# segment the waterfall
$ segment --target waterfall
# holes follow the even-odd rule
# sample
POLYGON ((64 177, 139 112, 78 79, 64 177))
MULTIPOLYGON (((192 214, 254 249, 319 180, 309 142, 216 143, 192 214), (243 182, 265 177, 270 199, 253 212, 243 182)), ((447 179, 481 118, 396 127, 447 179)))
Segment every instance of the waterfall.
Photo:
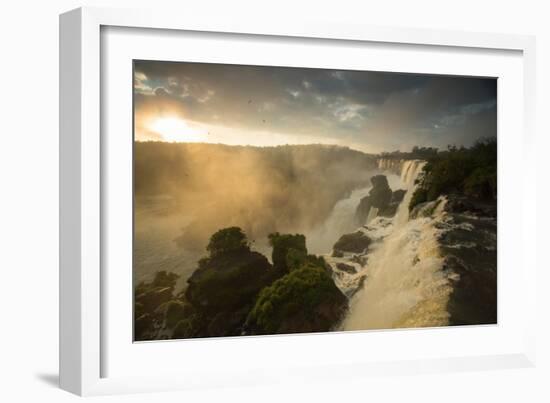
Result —
MULTIPOLYGON (((442 270, 443 259, 439 254, 438 231, 434 225, 434 217, 424 217, 409 220, 408 206, 416 186, 415 181, 426 162, 415 160, 401 162, 401 181, 406 193, 395 216, 391 219, 375 218, 364 230, 374 241, 367 255, 368 262, 354 277, 365 277, 364 286, 350 299, 350 311, 341 326, 343 330, 383 329, 401 327, 439 326, 448 324, 449 317, 446 307, 451 290, 448 276, 442 270)), ((443 203, 439 203, 432 216, 443 215, 443 203)))
POLYGON ((377 165, 379 170, 389 172, 396 174, 400 173, 402 169, 402 165, 404 164, 405 160, 399 159, 383 158, 379 158, 377 161, 377 165))
POLYGON ((369 210, 366 221, 366 224, 370 223, 378 214, 379 209, 375 207, 371 206, 371 207, 369 210))
POLYGON ((361 199, 369 193, 371 186, 353 190, 348 197, 338 201, 335 205, 329 216, 323 224, 313 230, 313 232, 307 234, 308 245, 308 250, 312 253, 322 254, 331 251, 334 244, 342 234, 352 231, 355 227, 355 211, 361 199))

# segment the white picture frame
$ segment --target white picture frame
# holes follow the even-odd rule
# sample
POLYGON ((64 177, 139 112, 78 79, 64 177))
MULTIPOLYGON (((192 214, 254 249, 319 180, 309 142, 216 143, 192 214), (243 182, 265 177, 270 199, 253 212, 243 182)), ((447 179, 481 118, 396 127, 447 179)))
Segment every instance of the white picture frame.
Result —
MULTIPOLYGON (((236 358, 225 354, 229 351, 249 351, 249 357, 236 367, 220 366, 209 371, 208 359, 199 371, 186 372, 185 368, 197 367, 199 358, 189 355, 185 363, 165 365, 170 369, 155 375, 147 372, 134 373, 120 365, 114 372, 106 364, 121 346, 114 343, 106 327, 113 327, 110 292, 104 280, 111 279, 105 272, 107 246, 103 230, 109 217, 103 210, 109 174, 109 154, 120 150, 101 135, 110 129, 102 110, 105 90, 102 78, 105 53, 101 31, 113 27, 120 29, 154 29, 158 32, 186 32, 253 37, 257 40, 282 38, 283 45, 289 41, 332 41, 327 45, 336 48, 347 43, 409 46, 440 50, 463 50, 481 55, 492 52, 512 52, 514 57, 508 74, 518 81, 517 120, 510 123, 520 131, 500 138, 501 121, 499 116, 499 158, 499 190, 501 178, 502 159, 510 148, 518 153, 526 166, 533 163, 534 133, 535 39, 528 36, 361 26, 308 21, 298 24, 270 20, 254 21, 237 19, 209 20, 192 16, 147 10, 121 10, 97 8, 81 8, 61 15, 60 20, 60 384, 63 389, 81 395, 129 393, 234 385, 241 386, 272 382, 292 382, 297 379, 324 380, 384 373, 392 375, 425 372, 457 371, 533 366, 535 361, 534 331, 535 323, 528 313, 535 311, 536 268, 532 249, 535 243, 526 241, 526 233, 536 233, 534 211, 528 208, 529 199, 526 192, 510 196, 511 203, 516 203, 520 222, 515 224, 515 239, 521 239, 514 251, 501 247, 499 222, 499 263, 512 252, 521 271, 523 281, 517 281, 524 315, 521 322, 514 319, 499 321, 498 327, 478 329, 478 333, 463 329, 452 329, 452 336, 443 329, 325 335, 309 335, 186 341, 190 351, 203 349, 228 360, 236 358), (318 360, 310 346, 319 347, 340 341, 352 347, 367 338, 371 341, 389 339, 420 346, 421 354, 407 356, 398 350, 394 356, 381 359, 357 355, 351 360, 318 360), (467 347, 451 351, 425 351, 421 348, 441 336, 464 339, 467 347), (470 348, 477 336, 490 343, 492 337, 500 338, 496 349, 470 348), (282 348, 303 352, 287 359, 277 359, 282 348), (255 367, 255 360, 264 355, 265 364, 255 367)), ((178 342, 148 343, 150 351, 127 350, 127 354, 145 354, 139 359, 149 360, 151 354, 161 357, 154 363, 167 362, 167 355, 186 348, 178 342)), ((505 292, 508 283, 499 280, 499 310, 511 295, 505 292)), ((535 189, 534 178, 509 177, 505 180, 520 180, 521 188, 535 189)), ((499 194, 499 221, 502 205, 508 211, 499 194)), ((131 92, 131 78, 129 74, 127 92, 131 92)), ((128 355, 116 359, 132 362, 128 355)), ((132 343, 127 337, 122 343, 132 343)))

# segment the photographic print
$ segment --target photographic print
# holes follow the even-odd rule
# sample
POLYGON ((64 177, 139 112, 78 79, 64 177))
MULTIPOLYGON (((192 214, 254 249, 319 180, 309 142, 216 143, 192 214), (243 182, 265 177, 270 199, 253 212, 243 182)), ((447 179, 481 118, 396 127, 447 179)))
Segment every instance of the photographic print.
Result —
POLYGON ((134 133, 133 172, 134 205, 133 273, 135 341, 327 332, 491 324, 497 324, 497 80, 493 78, 324 69, 133 60, 134 133))

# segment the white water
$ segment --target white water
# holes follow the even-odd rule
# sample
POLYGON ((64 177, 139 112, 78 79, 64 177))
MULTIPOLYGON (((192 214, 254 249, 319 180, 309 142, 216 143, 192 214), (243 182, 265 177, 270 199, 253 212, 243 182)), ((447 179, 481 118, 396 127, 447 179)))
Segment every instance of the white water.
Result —
POLYGON ((371 185, 360 189, 354 190, 348 198, 338 201, 329 216, 323 224, 317 228, 311 233, 307 234, 308 251, 311 253, 320 254, 326 253, 332 249, 332 247, 341 235, 351 232, 355 229, 355 211, 361 199, 370 193, 371 185))
POLYGON ((366 224, 370 223, 373 219, 377 217, 379 211, 380 210, 376 207, 371 206, 368 213, 366 221, 366 224))
MULTIPOLYGON (((401 186, 407 190, 404 198, 394 218, 390 219, 379 217, 372 220, 363 231, 374 241, 367 255, 368 263, 363 267, 353 262, 358 270, 357 274, 348 275, 336 270, 335 280, 340 287, 357 284, 360 278, 366 276, 363 288, 352 297, 350 303, 350 311, 342 325, 342 330, 358 330, 403 327, 440 326, 448 324, 447 302, 451 290, 448 277, 441 269, 443 261, 439 253, 437 238, 438 232, 433 224, 443 213, 443 203, 439 203, 431 217, 425 217, 409 220, 408 206, 415 188, 415 181, 422 169, 423 161, 403 161, 401 165, 401 186)), ((340 259, 328 258, 330 263, 343 262, 347 258, 340 259)))

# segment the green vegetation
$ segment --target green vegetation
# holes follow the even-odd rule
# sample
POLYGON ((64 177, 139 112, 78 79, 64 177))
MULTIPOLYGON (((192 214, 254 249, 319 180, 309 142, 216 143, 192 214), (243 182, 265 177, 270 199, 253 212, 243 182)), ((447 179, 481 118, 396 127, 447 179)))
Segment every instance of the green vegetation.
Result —
POLYGON ((247 238, 240 228, 231 227, 220 230, 213 234, 207 248, 209 255, 200 260, 198 269, 194 272, 188 280, 188 286, 185 292, 185 297, 198 311, 210 315, 229 310, 237 310, 253 303, 255 297, 261 288, 271 283, 277 275, 264 255, 250 250, 247 238))
POLYGON ((336 286, 325 268, 309 261, 301 267, 294 270, 268 287, 262 290, 254 307, 248 316, 247 325, 254 334, 266 334, 327 331, 338 321, 347 307, 347 300, 336 286))
POLYGON ((472 148, 449 147, 447 151, 440 152, 428 159, 421 176, 416 190, 411 199, 409 210, 421 203, 437 199, 440 195, 449 194, 461 194, 476 200, 491 201, 496 199, 497 189, 497 144, 495 138, 478 141, 472 148))
POLYGON ((306 240, 304 235, 298 234, 281 234, 277 233, 272 233, 268 235, 269 242, 273 249, 272 254, 272 259, 274 268, 283 272, 288 272, 290 266, 302 260, 307 256, 306 240))
POLYGON ((218 231, 211 236, 210 241, 206 249, 210 254, 211 257, 226 253, 245 251, 249 251, 249 244, 246 236, 239 227, 230 227, 218 231))
POLYGON ((297 234, 285 234, 273 233, 268 237, 273 248, 274 266, 270 264, 266 257, 250 249, 246 234, 239 227, 227 227, 216 232, 211 236, 207 247, 208 255, 200 260, 197 268, 188 280, 188 285, 185 291, 175 296, 174 291, 178 275, 166 272, 158 272, 150 283, 141 283, 136 287, 135 316, 135 340, 149 340, 163 337, 182 338, 228 336, 251 334, 309 332, 330 330, 340 318, 347 307, 347 300, 334 283, 326 263, 322 257, 307 254, 305 235, 297 234))
POLYGON ((436 157, 438 153, 438 149, 434 147, 422 147, 414 146, 410 152, 395 151, 391 152, 383 152, 380 154, 382 158, 389 159, 418 159, 427 160, 431 158, 436 157))

